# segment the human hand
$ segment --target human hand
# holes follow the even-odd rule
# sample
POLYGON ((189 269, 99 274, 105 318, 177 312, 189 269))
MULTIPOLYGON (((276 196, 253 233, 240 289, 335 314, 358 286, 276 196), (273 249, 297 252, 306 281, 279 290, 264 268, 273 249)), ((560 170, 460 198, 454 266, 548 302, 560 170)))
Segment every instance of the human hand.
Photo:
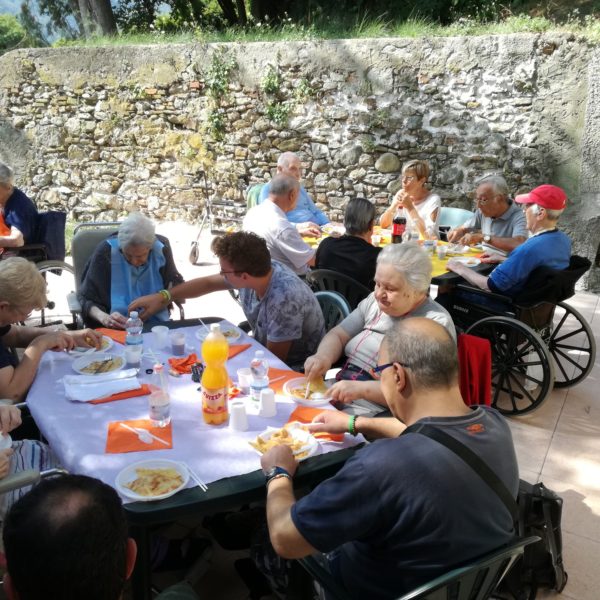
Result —
POLYGON ((273 467, 278 466, 283 468, 293 476, 297 469, 297 462, 290 447, 284 444, 273 447, 261 456, 261 466, 265 474, 273 467))
POLYGON ((362 384, 365 382, 345 380, 341 380, 328 389, 326 395, 336 402, 340 402, 346 404, 364 397, 362 390, 362 384))
POLYGON ((446 264, 446 268, 451 271, 461 275, 466 272, 469 271, 469 267, 468 267, 459 261, 450 258, 446 264))
POLYGON ((159 292, 141 297, 131 302, 128 308, 128 314, 132 311, 137 311, 143 322, 159 311, 165 306, 164 297, 159 292))
POLYGON ((499 263, 503 262, 507 257, 503 255, 491 252, 493 253, 485 253, 481 255, 480 259, 482 263, 488 263, 492 264, 499 263))
POLYGON ((21 412, 18 407, 11 405, 0 405, 0 431, 4 434, 8 433, 21 425, 21 412))
POLYGON ((125 327, 127 321, 127 317, 123 315, 118 312, 114 312, 106 315, 102 323, 105 327, 114 329, 118 329, 122 330, 126 328, 125 327))
POLYGON ((40 346, 43 351, 51 350, 57 352, 65 350, 72 350, 75 346, 75 342, 72 336, 65 332, 50 332, 34 338, 30 345, 40 346))
POLYGON ((467 233, 461 238, 459 243, 466 245, 472 245, 483 242, 483 235, 480 233, 467 233))
POLYGON ((314 417, 313 421, 305 426, 307 430, 311 432, 343 433, 348 432, 348 428, 350 416, 338 410, 325 410, 314 417))
POLYGON ((320 227, 316 224, 312 222, 304 222, 296 224, 296 228, 301 236, 312 237, 319 238, 322 234, 320 227))
POLYGON ((86 329, 70 332, 69 334, 73 339, 76 346, 91 348, 101 349, 102 345, 102 334, 88 328, 86 329))
POLYGON ((395 212, 398 208, 403 208, 403 204, 404 200, 407 196, 406 192, 404 190, 400 189, 395 195, 391 205, 390 208, 395 212))
POLYGON ((13 453, 13 449, 11 448, 0 451, 0 479, 5 477, 9 474, 10 468, 10 458, 13 453))
POLYGON ((402 202, 402 206, 405 210, 407 213, 414 209, 414 205, 411 196, 405 193, 402 202))
POLYGON ((460 228, 452 229, 447 232, 447 238, 448 242, 454 243, 461 239, 465 234, 465 230, 464 229, 459 227, 460 228))
POLYGON ((304 368, 305 376, 309 381, 320 378, 323 378, 326 373, 331 367, 331 362, 324 357, 318 354, 315 354, 307 358, 304 364, 304 368))

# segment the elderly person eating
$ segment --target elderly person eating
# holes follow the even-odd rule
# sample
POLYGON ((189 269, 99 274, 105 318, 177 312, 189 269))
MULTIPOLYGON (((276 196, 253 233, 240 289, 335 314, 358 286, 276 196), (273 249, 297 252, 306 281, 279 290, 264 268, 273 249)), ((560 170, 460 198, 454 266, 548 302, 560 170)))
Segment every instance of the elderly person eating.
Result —
POLYGON ((89 329, 71 332, 58 332, 45 329, 15 325, 25 320, 34 309, 40 309, 46 305, 46 282, 33 263, 18 257, 12 257, 0 262, 0 398, 15 402, 22 400, 32 383, 42 356, 48 350, 60 351, 70 350, 76 346, 100 348, 102 336, 89 329), (11 347, 25 348, 20 362, 10 350, 11 347))
MULTIPOLYGON (((384 407, 385 403, 377 378, 377 358, 383 337, 393 324, 406 318, 423 317, 435 320, 445 327, 455 340, 456 334, 452 319, 446 310, 429 297, 428 293, 431 279, 431 257, 415 243, 403 243, 386 246, 378 256, 375 277, 375 290, 344 320, 326 334, 314 355, 310 356, 305 363, 305 373, 310 380, 321 377, 343 356, 347 359, 336 377, 338 381, 327 393, 336 401, 347 403, 363 399, 384 407)), ((368 408, 373 411, 378 407, 367 404, 368 408)))
MULTIPOLYGON (((120 224, 118 232, 100 243, 90 258, 84 270, 78 296, 81 305, 84 322, 91 327, 103 326, 116 329, 124 329, 127 318, 129 304, 136 298, 161 291, 183 282, 183 278, 177 270, 168 239, 155 234, 155 226, 151 220, 139 213, 132 213, 120 224)), ((148 322, 158 323, 170 320, 167 306, 153 316, 148 322)))

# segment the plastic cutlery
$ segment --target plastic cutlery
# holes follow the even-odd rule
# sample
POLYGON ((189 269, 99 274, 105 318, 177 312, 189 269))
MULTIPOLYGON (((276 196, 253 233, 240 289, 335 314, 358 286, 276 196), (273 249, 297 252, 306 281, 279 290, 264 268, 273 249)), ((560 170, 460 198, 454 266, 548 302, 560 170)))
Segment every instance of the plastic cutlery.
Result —
POLYGON ((155 440, 167 446, 171 445, 161 438, 157 436, 142 428, 132 427, 124 423, 120 423, 120 426, 136 434, 142 443, 151 444, 153 440, 155 440))

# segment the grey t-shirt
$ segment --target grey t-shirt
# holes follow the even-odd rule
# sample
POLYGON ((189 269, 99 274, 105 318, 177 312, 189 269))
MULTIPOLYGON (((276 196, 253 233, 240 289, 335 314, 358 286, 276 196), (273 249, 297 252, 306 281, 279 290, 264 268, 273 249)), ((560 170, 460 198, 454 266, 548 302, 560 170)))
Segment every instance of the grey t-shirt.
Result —
POLYGON ((474 215, 462 226, 471 231, 480 231, 485 235, 489 235, 499 237, 513 237, 522 236, 526 238, 530 235, 527 229, 525 216, 520 206, 513 202, 505 212, 501 216, 494 218, 484 216, 478 208, 474 215))
POLYGON ((350 315, 339 324, 351 338, 345 347, 345 354, 349 362, 364 370, 368 371, 376 366, 378 353, 384 336, 393 324, 404 319, 414 317, 422 317, 431 319, 438 322, 446 328, 455 341, 456 339, 456 331, 448 311, 429 297, 413 311, 401 317, 391 317, 380 310, 373 293, 366 297, 350 315))
POLYGON ((255 339, 265 347, 268 341, 275 342, 293 341, 286 361, 288 365, 301 365, 309 355, 313 355, 325 333, 324 319, 320 305, 308 285, 284 265, 272 260, 273 273, 268 289, 262 298, 258 299, 255 290, 247 289, 240 289, 240 298, 244 312, 254 332, 255 339))

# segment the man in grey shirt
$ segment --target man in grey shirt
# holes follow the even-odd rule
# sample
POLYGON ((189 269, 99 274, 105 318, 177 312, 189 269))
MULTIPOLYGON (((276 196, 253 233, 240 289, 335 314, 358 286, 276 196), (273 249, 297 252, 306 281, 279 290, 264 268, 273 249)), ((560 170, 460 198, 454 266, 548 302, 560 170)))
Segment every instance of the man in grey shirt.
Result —
POLYGON ((448 232, 448 241, 469 245, 481 243, 488 246, 493 250, 507 254, 528 239, 528 233, 525 218, 521 209, 510 200, 508 186, 504 178, 498 175, 491 175, 480 181, 476 191, 477 209, 473 217, 461 226, 448 232))

